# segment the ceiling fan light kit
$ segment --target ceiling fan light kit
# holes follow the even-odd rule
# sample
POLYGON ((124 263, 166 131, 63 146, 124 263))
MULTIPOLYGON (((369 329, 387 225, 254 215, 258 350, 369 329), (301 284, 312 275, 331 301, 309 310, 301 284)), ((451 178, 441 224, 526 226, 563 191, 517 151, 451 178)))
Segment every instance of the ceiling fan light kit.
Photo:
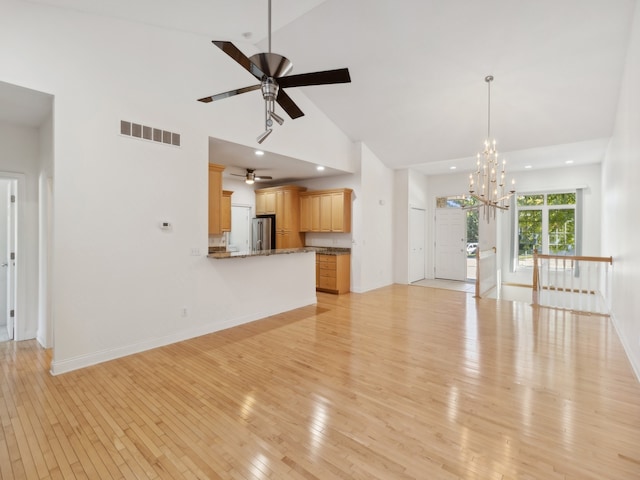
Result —
POLYGON ((348 68, 285 76, 291 71, 293 66, 292 62, 285 57, 271 52, 271 0, 268 1, 268 52, 256 54, 250 57, 243 54, 233 43, 226 41, 212 41, 215 45, 260 81, 260 84, 241 88, 199 99, 200 102, 208 103, 251 91, 260 89, 265 103, 265 131, 257 137, 258 143, 262 143, 271 133, 274 119, 280 126, 284 123, 284 119, 275 113, 275 103, 279 104, 292 120, 305 115, 291 98, 283 90, 284 88, 342 83, 351 83, 348 68))
POLYGON ((257 176, 255 173, 255 169, 251 169, 247 168, 245 174, 238 174, 232 173, 232 175, 246 178, 245 179, 245 184, 251 185, 255 183, 255 181, 270 180, 274 177, 268 176, 257 176))

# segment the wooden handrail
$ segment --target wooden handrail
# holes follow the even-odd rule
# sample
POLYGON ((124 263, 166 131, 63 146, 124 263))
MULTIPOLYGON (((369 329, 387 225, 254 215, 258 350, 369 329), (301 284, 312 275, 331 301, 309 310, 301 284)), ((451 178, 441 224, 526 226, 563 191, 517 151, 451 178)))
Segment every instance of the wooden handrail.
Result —
POLYGON ((551 259, 566 259, 578 261, 606 262, 607 263, 612 264, 612 257, 610 257, 579 256, 559 255, 539 254, 534 251, 534 258, 551 259))
MULTIPOLYGON (((556 267, 560 263, 562 270, 566 271, 568 265, 572 269, 578 268, 580 262, 589 263, 604 263, 613 264, 613 258, 611 257, 556 255, 548 254, 539 254, 534 248, 533 255, 533 275, 532 302, 534 306, 539 306, 539 292, 543 291, 554 292, 559 292, 582 295, 589 295, 594 296, 598 293, 597 289, 587 288, 573 287, 573 280, 568 288, 564 283, 566 279, 562 274, 559 278, 562 282, 562 285, 541 285, 541 275, 540 268, 543 268, 539 260, 548 260, 547 265, 551 264, 550 260, 555 260, 556 267)), ((558 274, 556 273, 555 280, 558 280, 558 274)), ((594 313, 603 313, 598 311, 594 313)))

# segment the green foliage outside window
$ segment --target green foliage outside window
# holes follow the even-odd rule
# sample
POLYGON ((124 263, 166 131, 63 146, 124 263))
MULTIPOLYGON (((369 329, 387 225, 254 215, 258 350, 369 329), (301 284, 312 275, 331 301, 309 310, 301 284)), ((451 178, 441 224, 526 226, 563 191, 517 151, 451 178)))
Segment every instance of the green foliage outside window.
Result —
POLYGON ((535 206, 544 204, 544 195, 519 195, 517 198, 517 206, 535 206))
POLYGON ((542 210, 520 210, 518 214, 519 240, 519 257, 526 257, 531 258, 533 254, 534 249, 541 251, 542 233, 542 210))
POLYGON ((533 251, 558 255, 575 255, 575 212, 576 196, 575 192, 565 193, 523 195, 517 196, 518 214, 518 265, 523 266, 531 266, 533 251), (563 205, 567 208, 556 208, 563 205))
POLYGON ((566 254, 571 255, 575 253, 575 211, 572 207, 571 209, 549 209, 549 253, 556 255, 566 254))
POLYGON ((575 205, 576 201, 576 193, 558 193, 556 194, 547 194, 547 205, 575 205))

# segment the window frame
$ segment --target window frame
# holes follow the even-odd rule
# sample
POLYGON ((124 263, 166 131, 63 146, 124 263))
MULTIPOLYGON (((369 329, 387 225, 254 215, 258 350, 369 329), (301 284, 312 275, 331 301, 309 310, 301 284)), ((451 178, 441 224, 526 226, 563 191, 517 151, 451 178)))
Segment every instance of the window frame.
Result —
POLYGON ((532 269, 532 265, 522 265, 520 259, 520 217, 519 212, 527 210, 530 211, 541 211, 542 220, 541 237, 541 253, 549 253, 549 212, 552 210, 565 210, 570 209, 574 210, 574 255, 579 255, 581 234, 580 235, 581 223, 578 217, 582 209, 581 204, 582 195, 580 189, 560 189, 562 190, 523 192, 515 195, 512 204, 514 209, 513 222, 513 247, 512 251, 513 255, 512 262, 514 272, 518 270, 527 270, 532 269), (557 194, 574 194, 575 204, 548 204, 548 196, 557 194), (526 196, 536 196, 543 195, 543 203, 538 205, 519 205, 518 198, 526 196))

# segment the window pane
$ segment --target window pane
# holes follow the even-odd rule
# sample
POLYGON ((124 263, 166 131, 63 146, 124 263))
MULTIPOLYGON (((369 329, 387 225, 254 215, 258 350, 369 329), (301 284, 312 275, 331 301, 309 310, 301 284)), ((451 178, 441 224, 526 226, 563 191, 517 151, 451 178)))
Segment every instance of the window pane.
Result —
POLYGON ((517 197, 517 206, 535 206, 544 204, 544 195, 521 195, 517 197))
POLYGON ((575 211, 572 207, 571 209, 553 209, 549 210, 549 236, 548 240, 549 246, 549 253, 555 255, 574 255, 575 249, 575 211))
POLYGON ((522 210, 518 212, 519 245, 518 256, 518 266, 533 266, 533 250, 536 249, 541 253, 542 227, 542 210, 522 210))
POLYGON ((575 205, 576 201, 576 193, 559 193, 557 194, 548 194, 547 199, 547 203, 550 205, 575 205))

